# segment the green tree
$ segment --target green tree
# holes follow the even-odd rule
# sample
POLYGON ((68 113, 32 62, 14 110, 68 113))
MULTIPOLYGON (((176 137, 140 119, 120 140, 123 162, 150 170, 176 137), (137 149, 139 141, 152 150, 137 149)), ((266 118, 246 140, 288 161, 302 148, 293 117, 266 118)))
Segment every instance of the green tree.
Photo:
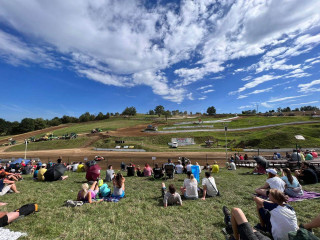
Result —
POLYGON ((147 114, 151 115, 155 115, 155 114, 154 110, 149 110, 149 113, 147 114))
POLYGON ((90 118, 91 116, 89 112, 87 112, 83 114, 79 117, 79 121, 82 122, 86 122, 90 121, 90 118))
POLYGON ((172 116, 171 111, 168 110, 164 112, 164 114, 167 122, 168 117, 171 117, 172 116))
POLYGON ((215 115, 216 114, 216 110, 214 106, 210 106, 212 107, 208 107, 207 112, 207 114, 211 116, 211 115, 215 115))
POLYGON ((110 113, 108 111, 105 116, 105 119, 109 119, 110 117, 110 113))
POLYGON ((23 118, 19 126, 21 132, 23 133, 33 131, 35 130, 35 120, 31 118, 23 118))
POLYGON ((127 115, 132 116, 136 115, 136 108, 132 106, 133 107, 126 107, 124 111, 123 110, 122 115, 127 115))
POLYGON ((161 105, 157 105, 159 106, 156 106, 154 111, 155 113, 156 114, 160 117, 163 113, 164 115, 164 107, 161 105))
POLYGON ((9 127, 7 121, 3 120, 5 119, 0 118, 0 135, 4 134, 5 135, 6 135, 9 129, 7 128, 9 127))
POLYGON ((64 115, 61 119, 61 121, 63 124, 70 123, 72 122, 72 118, 70 116, 64 115))
POLYGON ((51 126, 57 126, 61 124, 62 122, 60 118, 56 117, 48 121, 48 125, 51 126))
POLYGON ((46 121, 42 118, 37 118, 34 120, 35 126, 35 130, 38 130, 43 129, 47 127, 46 121))
POLYGON ((101 120, 105 119, 105 117, 103 113, 101 112, 99 112, 97 116, 96 115, 95 120, 101 120))

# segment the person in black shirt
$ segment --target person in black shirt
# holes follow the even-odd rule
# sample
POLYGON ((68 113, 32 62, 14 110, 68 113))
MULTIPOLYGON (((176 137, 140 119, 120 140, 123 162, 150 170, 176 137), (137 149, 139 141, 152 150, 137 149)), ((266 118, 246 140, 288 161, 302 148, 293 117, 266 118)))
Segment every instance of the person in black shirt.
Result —
POLYGON ((318 183, 318 178, 316 172, 310 167, 309 163, 305 162, 302 162, 302 165, 300 170, 296 170, 295 173, 295 175, 298 179, 300 181, 302 180, 304 184, 313 184, 318 183))

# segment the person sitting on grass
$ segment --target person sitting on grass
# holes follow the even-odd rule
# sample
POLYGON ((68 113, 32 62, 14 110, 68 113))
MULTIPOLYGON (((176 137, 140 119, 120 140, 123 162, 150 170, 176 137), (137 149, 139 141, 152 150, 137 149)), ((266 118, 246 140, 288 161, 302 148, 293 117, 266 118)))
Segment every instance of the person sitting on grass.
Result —
POLYGON ((233 160, 231 160, 229 165, 228 170, 236 170, 236 166, 233 160))
POLYGON ((148 177, 152 175, 153 171, 151 167, 150 168, 149 164, 146 163, 144 169, 143 168, 143 173, 144 177, 148 177))
POLYGON ((169 186, 169 190, 170 191, 166 192, 166 188, 165 183, 162 183, 162 191, 163 203, 165 208, 169 205, 174 205, 176 204, 182 206, 182 202, 181 197, 176 191, 176 189, 173 184, 170 184, 169 186))
POLYGON ((136 169, 136 173, 138 177, 144 177, 144 175, 140 167, 140 165, 137 165, 136 169))
POLYGON ((282 179, 277 176, 277 171, 274 169, 268 169, 266 170, 268 173, 268 178, 266 181, 265 185, 255 190, 255 192, 259 195, 264 196, 268 196, 270 188, 271 189, 277 189, 281 192, 284 192, 285 187, 285 183, 282 179))
MULTIPOLYGON (((0 212, 0 227, 2 227, 6 226, 10 223, 17 219, 21 216, 26 216, 34 212, 37 212, 38 210, 38 205, 36 204, 27 204, 25 205, 24 205, 18 209, 12 212, 0 212)), ((5 205, 7 204, 5 203, 0 203, 0 206, 5 205)))
POLYGON ((304 184, 313 184, 318 183, 318 178, 316 172, 311 168, 310 167, 309 163, 305 162, 302 162, 302 164, 300 170, 296 170, 295 173, 295 175, 300 182, 302 180, 304 184))
POLYGON ((216 180, 212 177, 211 176, 210 172, 205 172, 205 178, 202 179, 203 193, 203 197, 200 199, 205 200, 206 197, 212 197, 217 196, 218 192, 215 181, 216 180))
POLYGON ((214 173, 218 173, 219 171, 219 164, 218 166, 217 161, 214 161, 212 166, 211 167, 211 172, 214 173))
POLYGON ((183 172, 184 167, 181 162, 181 160, 178 160, 178 163, 175 167, 177 175, 178 174, 182 174, 183 172))
POLYGON ((8 180, 17 181, 22 179, 22 178, 21 174, 17 174, 9 172, 7 172, 2 166, 0 169, 0 173, 4 173, 6 177, 8 180))
POLYGON ((38 172, 37 176, 37 180, 40 181, 45 181, 45 179, 44 175, 47 170, 46 168, 46 164, 44 162, 38 172))
POLYGON ((14 181, 8 180, 9 179, 5 178, 7 176, 3 173, 1 173, 0 176, 0 196, 2 196, 6 194, 7 192, 12 191, 15 193, 20 193, 17 189, 14 181))
POLYGON ((110 182, 112 181, 115 175, 112 165, 109 165, 107 170, 106 172, 106 176, 105 181, 110 182))
POLYGON ((257 164, 252 173, 252 174, 261 175, 266 174, 266 170, 263 165, 262 165, 259 163, 257 163, 257 164))
POLYGON ((301 196, 303 195, 303 191, 301 186, 299 182, 296 177, 292 176, 290 169, 286 168, 282 170, 281 171, 282 175, 281 179, 286 183, 285 190, 284 189, 285 194, 286 194, 291 197, 296 197, 301 196))
POLYGON ((154 168, 153 169, 154 177, 155 179, 159 179, 163 177, 164 175, 163 170, 160 166, 159 168, 159 164, 157 163, 156 163, 154 168))
POLYGON ((231 214, 229 210, 225 205, 223 208, 223 212, 225 216, 224 221, 226 225, 226 232, 231 235, 230 236, 229 240, 271 240, 269 237, 265 236, 261 233, 252 228, 245 215, 241 209, 239 208, 232 208, 231 212, 231 214))
POLYGON ((187 173, 187 177, 184 181, 183 187, 181 187, 181 192, 183 196, 187 199, 191 199, 193 200, 198 199, 198 184, 196 179, 195 179, 193 174, 189 171, 187 173))
POLYGON ((95 201, 91 201, 95 199, 99 191, 99 187, 98 186, 97 181, 94 181, 90 188, 89 187, 88 183, 86 183, 82 184, 81 190, 78 193, 77 197, 77 201, 81 201, 89 203, 93 203, 95 201))
POLYGON ((296 214, 293 208, 286 204, 287 198, 284 193, 276 189, 270 189, 269 202, 263 199, 258 197, 253 197, 256 204, 259 217, 260 221, 255 227, 255 228, 272 234, 273 239, 288 239, 288 233, 291 231, 297 231, 298 227, 296 214))
POLYGON ((125 179, 122 175, 121 173, 117 173, 117 174, 113 180, 113 188, 114 186, 112 197, 116 197, 123 198, 125 195, 125 179))
POLYGON ((38 179, 38 173, 41 167, 40 165, 37 165, 36 169, 34 171, 33 175, 33 179, 36 180, 38 179))

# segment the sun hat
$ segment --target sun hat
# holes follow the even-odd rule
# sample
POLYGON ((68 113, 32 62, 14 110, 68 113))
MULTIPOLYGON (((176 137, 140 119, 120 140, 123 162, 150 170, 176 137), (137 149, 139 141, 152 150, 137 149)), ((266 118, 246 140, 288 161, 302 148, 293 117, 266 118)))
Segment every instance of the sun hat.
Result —
POLYGON ((266 172, 268 172, 274 175, 277 175, 277 171, 274 169, 267 169, 266 172))

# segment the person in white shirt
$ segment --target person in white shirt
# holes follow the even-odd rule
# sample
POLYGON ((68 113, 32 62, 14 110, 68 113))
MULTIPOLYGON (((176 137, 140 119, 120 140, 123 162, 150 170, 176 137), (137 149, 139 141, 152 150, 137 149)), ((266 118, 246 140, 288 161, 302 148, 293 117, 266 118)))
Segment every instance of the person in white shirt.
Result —
POLYGON ((183 194, 186 199, 198 199, 198 184, 196 179, 195 179, 193 174, 189 171, 187 173, 188 179, 187 177, 184 181, 183 187, 181 187, 181 190, 182 196, 183 194))
POLYGON ((181 160, 179 160, 177 165, 175 166, 176 170, 177 175, 178 174, 182 174, 183 172, 183 165, 181 164, 181 160))
POLYGON ((298 227, 296 214, 293 208, 286 204, 287 199, 283 192, 276 189, 270 189, 269 197, 270 201, 267 201, 259 197, 255 197, 254 200, 256 203, 259 215, 260 223, 254 228, 269 232, 272 234, 273 239, 282 240, 288 240, 288 233, 292 231, 297 231, 299 227, 298 227))
POLYGON ((186 165, 187 172, 191 172, 192 170, 191 169, 192 165, 190 159, 189 162, 187 166, 186 165))
POLYGON ((236 166, 234 162, 232 160, 229 165, 228 170, 236 170, 236 166))
POLYGON ((206 197, 212 197, 217 196, 218 192, 216 185, 215 180, 212 176, 211 178, 211 173, 209 172, 205 172, 205 179, 204 177, 202 181, 203 191, 203 197, 200 199, 205 200, 206 197))
POLYGON ((276 189, 280 191, 280 192, 284 192, 285 188, 285 183, 282 179, 277 176, 277 171, 274 169, 267 169, 266 171, 268 174, 268 178, 266 181, 265 185, 255 190, 256 193, 263 196, 268 196, 270 188, 271 189, 276 189))

